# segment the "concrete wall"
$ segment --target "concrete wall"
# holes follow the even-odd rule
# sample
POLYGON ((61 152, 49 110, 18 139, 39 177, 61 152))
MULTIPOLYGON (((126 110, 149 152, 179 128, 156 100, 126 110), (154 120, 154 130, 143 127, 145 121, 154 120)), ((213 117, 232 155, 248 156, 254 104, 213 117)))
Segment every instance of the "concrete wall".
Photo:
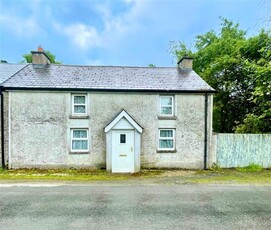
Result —
MULTIPOLYGON (((106 159, 106 137, 104 131, 104 127, 120 112, 124 109, 144 128, 141 138, 141 167, 154 168, 158 167, 167 168, 202 168, 204 156, 204 95, 181 94, 175 95, 176 115, 176 119, 168 120, 158 119, 159 103, 159 94, 155 93, 88 93, 89 118, 81 119, 71 118, 71 93, 61 92, 26 92, 18 91, 16 92, 9 92, 10 114, 10 133, 9 166, 13 168, 24 167, 105 167, 106 159), (89 128, 90 140, 90 150, 88 154, 70 154, 70 128, 89 128), (176 152, 158 152, 158 128, 176 128, 176 152)), ((208 144, 208 149, 210 148, 212 103, 212 96, 209 96, 209 102, 208 118, 209 123, 208 144)))
POLYGON ((217 164, 221 167, 225 168, 238 167, 243 167, 247 166, 252 163, 260 165, 266 168, 271 167, 271 134, 219 134, 214 136, 217 143, 214 152, 216 152, 217 164))

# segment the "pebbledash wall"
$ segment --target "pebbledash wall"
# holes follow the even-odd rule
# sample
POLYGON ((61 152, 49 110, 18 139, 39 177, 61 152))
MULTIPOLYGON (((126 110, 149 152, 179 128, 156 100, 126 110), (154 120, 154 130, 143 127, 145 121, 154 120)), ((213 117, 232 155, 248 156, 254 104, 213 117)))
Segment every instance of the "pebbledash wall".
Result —
MULTIPOLYGON (((175 109, 176 119, 158 119, 159 103, 159 93, 136 93, 96 92, 86 92, 88 99, 89 118, 81 119, 71 117, 71 92, 60 92, 52 91, 48 92, 26 91, 10 91, 6 102, 9 119, 7 138, 8 145, 5 152, 9 159, 9 168, 38 167, 89 167, 98 168, 105 167, 106 159, 106 136, 103 128, 123 109, 127 111, 143 128, 143 132, 141 138, 141 168, 177 168, 200 169, 204 167, 204 118, 205 114, 204 103, 205 98, 204 94, 175 94, 175 109), (70 128, 88 128, 90 137, 90 151, 86 154, 74 154, 70 153, 70 128), (172 128, 176 129, 176 152, 158 152, 158 128, 172 128)), ((210 150, 210 145, 212 121, 212 95, 208 96, 208 150, 210 150)), ((208 159, 213 159, 214 158, 208 153, 208 159)))
POLYGON ((243 167, 247 166, 252 163, 260 165, 265 168, 271 168, 271 134, 226 134, 220 133, 212 136, 212 150, 213 162, 216 162, 220 167, 225 168, 239 167, 243 167))

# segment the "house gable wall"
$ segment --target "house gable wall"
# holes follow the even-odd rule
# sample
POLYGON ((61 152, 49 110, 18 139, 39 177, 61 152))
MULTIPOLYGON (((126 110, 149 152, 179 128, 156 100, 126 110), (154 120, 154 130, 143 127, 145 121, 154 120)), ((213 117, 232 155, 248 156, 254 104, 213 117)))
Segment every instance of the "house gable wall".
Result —
MULTIPOLYGON (((175 95, 175 99, 176 119, 168 120, 158 118, 159 106, 159 94, 155 93, 120 93, 104 92, 98 93, 92 92, 88 94, 89 117, 81 119, 71 117, 71 93, 65 92, 42 92, 18 91, 16 92, 9 92, 10 96, 10 106, 11 110, 10 129, 11 137, 10 142, 11 168, 26 167, 105 167, 106 161, 106 137, 104 132, 104 128, 114 117, 117 114, 124 109, 143 127, 143 132, 141 138, 141 167, 186 168, 203 168, 203 162, 204 130, 204 94, 179 94, 175 95), (70 128, 88 128, 90 139, 90 152, 82 154, 70 154, 70 128), (176 152, 157 152, 158 140, 158 128, 174 128, 176 131, 176 152)), ((209 114, 211 114, 211 106, 209 106, 209 114)), ((209 102, 211 105, 211 96, 209 96, 209 102)))

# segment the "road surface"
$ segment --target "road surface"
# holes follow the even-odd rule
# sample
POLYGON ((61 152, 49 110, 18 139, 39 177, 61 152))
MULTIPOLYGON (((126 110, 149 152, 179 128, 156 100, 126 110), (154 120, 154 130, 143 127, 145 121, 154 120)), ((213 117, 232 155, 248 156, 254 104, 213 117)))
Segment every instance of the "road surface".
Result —
POLYGON ((6 230, 35 229, 63 229, 67 230, 72 229, 126 230, 135 229, 216 229, 271 229, 271 186, 225 185, 119 185, 85 184, 79 185, 23 184, 19 185, 3 184, 0 187, 0 229, 6 230))

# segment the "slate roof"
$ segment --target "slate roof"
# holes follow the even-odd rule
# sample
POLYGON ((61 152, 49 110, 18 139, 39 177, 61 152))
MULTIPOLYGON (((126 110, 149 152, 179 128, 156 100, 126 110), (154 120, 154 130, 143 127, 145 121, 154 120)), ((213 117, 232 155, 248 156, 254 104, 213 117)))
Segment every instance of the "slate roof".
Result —
POLYGON ((6 80, 17 72, 21 69, 27 65, 25 64, 16 64, 4 63, 0 63, 0 84, 6 80))
POLYGON ((176 67, 154 67, 156 68, 144 67, 90 66, 60 65, 51 64, 44 68, 34 68, 34 65, 30 64, 2 84, 3 86, 8 88, 37 89, 67 89, 96 90, 100 90, 151 91, 194 91, 213 92, 214 90, 192 70, 186 71, 176 67))

